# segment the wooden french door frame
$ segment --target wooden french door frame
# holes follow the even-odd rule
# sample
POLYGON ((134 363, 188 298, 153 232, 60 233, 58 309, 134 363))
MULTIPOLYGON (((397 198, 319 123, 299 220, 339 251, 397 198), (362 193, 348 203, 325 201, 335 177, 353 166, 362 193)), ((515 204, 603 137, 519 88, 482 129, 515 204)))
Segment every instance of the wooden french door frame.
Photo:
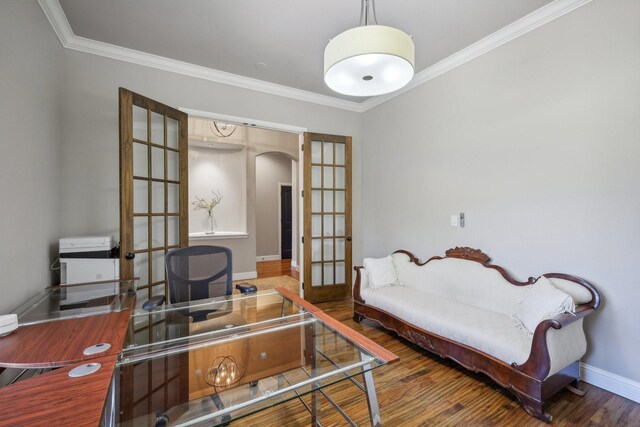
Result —
MULTIPOLYGON (((164 257, 170 249, 188 246, 188 117, 186 113, 120 87, 119 92, 120 145, 120 278, 135 278, 134 263, 141 265, 137 291, 138 306, 151 297, 160 293, 168 297, 164 257), (178 220, 177 235, 175 224, 178 220)), ((148 360, 144 369, 134 369, 133 365, 126 366, 120 379, 121 397, 119 405, 124 419, 133 419, 135 414, 153 407, 169 408, 177 404, 188 395, 188 359, 182 354, 173 359, 173 367, 161 360, 148 360), (158 377, 162 379, 160 388, 155 383, 158 377)), ((129 334, 148 336, 149 343, 154 335, 167 333, 163 320, 152 322, 148 319, 142 322, 132 323, 129 334)))
POLYGON ((168 296, 166 280, 163 274, 162 280, 154 280, 152 253, 162 251, 166 254, 171 249, 188 246, 188 114, 123 88, 119 88, 120 138, 120 242, 121 246, 120 263, 120 278, 134 278, 134 259, 136 255, 146 253, 148 257, 147 264, 147 273, 148 283, 139 283, 138 299, 145 298, 144 292, 140 293, 140 290, 148 289, 147 299, 151 297, 153 288, 164 284, 164 294, 168 296), (134 176, 134 143, 147 148, 147 169, 146 176, 134 176), (134 212, 134 182, 147 182, 148 199, 146 211, 134 212), (136 249, 134 242, 134 219, 136 218, 147 218, 147 247, 136 249), (146 139, 134 138, 134 121, 133 112, 134 106, 146 110, 146 139), (154 233, 152 228, 153 218, 164 218, 164 238, 162 244, 156 245, 152 242, 154 233), (163 209, 159 212, 153 212, 152 188, 155 184, 163 186, 163 209), (178 141, 175 147, 168 146, 168 117, 178 122, 178 141), (162 143, 153 140, 152 114, 162 117, 162 143), (152 152, 163 152, 163 168, 162 177, 154 177, 152 152), (178 179, 169 179, 169 152, 178 154, 178 179), (168 205, 169 194, 168 185, 178 186, 178 213, 168 205), (170 238, 168 226, 170 217, 177 217, 179 222, 178 239, 170 238))
POLYGON ((303 278, 304 298, 313 303, 341 299, 350 295, 352 288, 352 196, 351 137, 305 132, 303 149, 304 213, 303 255, 304 259, 303 278))

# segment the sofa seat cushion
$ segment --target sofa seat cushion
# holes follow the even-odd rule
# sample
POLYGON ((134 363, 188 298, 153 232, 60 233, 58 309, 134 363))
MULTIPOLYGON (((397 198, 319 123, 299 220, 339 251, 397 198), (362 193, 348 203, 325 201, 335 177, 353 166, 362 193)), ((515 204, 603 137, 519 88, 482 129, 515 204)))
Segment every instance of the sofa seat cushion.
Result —
POLYGON ((474 348, 492 356, 508 364, 514 363, 523 364, 529 357, 532 339, 516 327, 513 320, 510 316, 479 308, 424 292, 419 292, 408 287, 388 287, 379 289, 362 289, 361 294, 366 303, 381 309, 415 326, 448 339, 474 348))

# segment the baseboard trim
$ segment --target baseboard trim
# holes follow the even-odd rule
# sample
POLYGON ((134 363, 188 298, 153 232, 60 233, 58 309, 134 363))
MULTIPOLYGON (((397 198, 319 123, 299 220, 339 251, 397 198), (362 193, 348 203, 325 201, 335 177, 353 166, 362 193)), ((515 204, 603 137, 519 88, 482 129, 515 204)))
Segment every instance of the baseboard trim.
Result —
POLYGON ((247 272, 233 273, 233 281, 242 280, 256 279, 257 277, 257 271, 250 271, 252 272, 247 272))
POLYGON ((292 260, 291 263, 291 267, 293 268, 297 268, 297 264, 296 261, 292 260))
POLYGON ((256 258, 256 262, 267 261, 271 261, 280 260, 282 256, 278 255, 267 255, 265 256, 257 256, 256 258))
POLYGON ((581 380, 585 382, 626 398, 638 403, 640 403, 640 382, 634 381, 624 377, 581 362, 580 369, 581 380))

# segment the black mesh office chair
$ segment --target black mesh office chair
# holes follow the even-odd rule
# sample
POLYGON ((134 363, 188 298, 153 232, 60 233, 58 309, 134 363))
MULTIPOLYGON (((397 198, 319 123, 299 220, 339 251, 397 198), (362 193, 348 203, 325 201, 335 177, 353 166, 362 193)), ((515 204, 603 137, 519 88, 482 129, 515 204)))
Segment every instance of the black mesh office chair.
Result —
MULTIPOLYGON (((166 256, 165 261, 169 293, 169 300, 171 304, 218 297, 232 294, 232 254, 230 248, 215 246, 190 246, 171 251, 166 256)), ((206 319, 207 315, 215 310, 208 310, 192 311, 187 314, 196 321, 206 319)))

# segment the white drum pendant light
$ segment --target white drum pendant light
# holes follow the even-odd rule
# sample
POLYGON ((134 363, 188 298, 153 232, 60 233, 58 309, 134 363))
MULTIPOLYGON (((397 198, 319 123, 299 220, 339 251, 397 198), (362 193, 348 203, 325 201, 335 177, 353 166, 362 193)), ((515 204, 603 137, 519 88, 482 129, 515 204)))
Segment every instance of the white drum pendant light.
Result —
POLYGON ((410 82, 414 73, 415 49, 411 37, 402 31, 392 27, 377 25, 374 0, 362 0, 361 13, 361 26, 346 31, 331 39, 325 49, 324 58, 324 74, 326 84, 333 90, 342 94, 354 96, 372 96, 385 94, 398 90, 410 82), (376 25, 368 25, 368 18, 371 14, 376 25))

